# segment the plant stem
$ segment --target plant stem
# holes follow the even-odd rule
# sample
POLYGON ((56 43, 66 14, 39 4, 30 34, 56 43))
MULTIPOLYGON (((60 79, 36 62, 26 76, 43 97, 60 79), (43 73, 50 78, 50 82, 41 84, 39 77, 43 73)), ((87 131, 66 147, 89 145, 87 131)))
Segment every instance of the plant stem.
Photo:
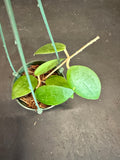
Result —
POLYGON ((97 40, 101 38, 98 36, 92 40, 85 45, 73 54, 70 56, 70 60, 72 58, 81 52, 86 48, 97 41, 97 40))
POLYGON ((64 65, 67 61, 67 59, 65 60, 56 68, 49 74, 43 79, 45 80, 50 76, 57 70, 64 65))
POLYGON ((45 80, 50 76, 57 70, 61 67, 66 63, 69 63, 67 64, 68 66, 67 66, 69 69, 69 64, 70 60, 71 59, 75 56, 81 52, 89 46, 94 43, 99 39, 101 38, 98 36, 92 40, 85 45, 73 54, 72 55, 68 57, 69 53, 68 55, 68 52, 65 52, 68 50, 64 50, 65 53, 68 58, 67 58, 56 68, 49 74, 43 79, 45 80))
POLYGON ((39 86, 40 88, 41 82, 40 76, 36 76, 38 77, 38 84, 36 88, 36 90, 39 86))
POLYGON ((64 51, 66 55, 66 57, 69 57, 69 54, 66 48, 65 47, 64 51))
POLYGON ((70 67, 69 65, 70 61, 70 57, 68 52, 66 48, 64 51, 66 55, 67 59, 66 66, 68 70, 70 67))

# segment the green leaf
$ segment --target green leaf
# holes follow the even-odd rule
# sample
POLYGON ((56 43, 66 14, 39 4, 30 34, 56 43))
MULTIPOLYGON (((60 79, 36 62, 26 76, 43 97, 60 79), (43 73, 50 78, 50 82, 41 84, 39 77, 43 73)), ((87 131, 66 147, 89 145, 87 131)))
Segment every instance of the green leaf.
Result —
MULTIPOLYGON (((26 75, 25 75, 23 76, 22 76, 16 80, 14 84, 13 83, 12 92, 12 99, 15 99, 26 95, 32 92, 31 91, 29 88, 29 86, 26 75)), ((30 79, 34 90, 36 87, 38 82, 36 78, 34 76, 30 75, 30 79)))
POLYGON ((53 75, 51 76, 45 81, 46 85, 53 85, 60 86, 68 88, 70 88, 70 87, 67 81, 64 77, 56 75, 53 75))
MULTIPOLYGON (((39 54, 48 54, 55 53, 55 51, 53 47, 52 43, 48 43, 50 44, 47 44, 39 48, 34 54, 34 55, 39 54)), ((62 43, 55 43, 55 44, 57 51, 58 52, 64 51, 63 50, 67 47, 62 43)))
MULTIPOLYGON (((46 85, 53 85, 60 86, 68 88, 70 88, 70 87, 67 81, 64 77, 56 75, 53 75, 51 76, 45 81, 46 85)), ((69 97, 73 99, 74 97, 74 95, 71 95, 73 96, 69 97)))
POLYGON ((48 85, 44 85, 46 86, 39 87, 35 92, 35 93, 37 100, 47 105, 57 105, 63 103, 69 99, 72 95, 73 94, 73 90, 68 88, 60 87, 62 86, 48 85))
POLYGON ((89 99, 98 99, 100 95, 101 89, 101 84, 99 79, 95 72, 89 68, 84 66, 72 66, 67 72, 67 79, 69 84, 76 94, 84 98, 89 99))
MULTIPOLYGON (((47 72, 52 69, 56 66, 58 65, 58 60, 56 59, 52 60, 46 62, 42 64, 35 70, 34 74, 35 76, 39 76, 47 72)), ((60 59, 60 62, 64 60, 65 59, 60 59)))

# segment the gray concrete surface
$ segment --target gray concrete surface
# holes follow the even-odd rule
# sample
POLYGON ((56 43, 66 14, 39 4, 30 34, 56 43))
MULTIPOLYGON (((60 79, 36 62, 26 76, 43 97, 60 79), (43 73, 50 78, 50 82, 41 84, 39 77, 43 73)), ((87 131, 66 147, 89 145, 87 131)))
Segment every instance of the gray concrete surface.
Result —
MULTIPOLYGON (((71 54, 87 42, 98 35, 102 38, 96 43, 88 48, 82 53, 71 60, 71 65, 79 64, 87 66, 94 70, 100 77, 102 85, 102 92, 99 100, 95 101, 86 100, 75 96, 74 100, 71 99, 65 103, 45 112, 41 115, 28 111, 20 107, 16 102, 11 100, 11 87, 13 76, 4 52, 1 39, 0 40, 0 160, 120 160, 120 17, 120 0, 50 0, 48 1, 43 1, 43 3, 50 27, 54 37, 55 41, 66 43, 69 53, 71 54)), ((27 62, 37 59, 48 60, 56 57, 55 55, 49 56, 41 56, 32 57, 34 51, 44 44, 50 42, 49 38, 39 11, 37 7, 37 2, 33 0, 26 1, 24 0, 12 0, 14 10, 18 28, 25 56, 27 62)), ((0 20, 2 24, 6 40, 10 55, 16 70, 21 66, 21 64, 17 49, 15 45, 13 36, 4 4, 2 0, 0 0, 0 20)), ((65 56, 61 52, 60 57, 65 56)))

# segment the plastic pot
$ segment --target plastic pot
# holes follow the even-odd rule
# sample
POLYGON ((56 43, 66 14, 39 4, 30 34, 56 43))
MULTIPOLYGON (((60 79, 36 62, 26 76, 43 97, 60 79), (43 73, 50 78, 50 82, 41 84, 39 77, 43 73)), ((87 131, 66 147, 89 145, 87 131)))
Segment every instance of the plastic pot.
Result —
MULTIPOLYGON (((25 109, 32 111, 35 111, 36 113, 36 109, 34 109, 27 107, 27 104, 22 101, 18 98, 16 100, 19 105, 25 109)), ((17 79, 21 76, 24 71, 23 65, 19 70, 18 69, 17 75, 18 76, 14 77, 13 81, 13 85, 17 79)), ((38 65, 36 64, 40 65, 46 62, 44 61, 32 61, 28 63, 27 64, 27 68, 28 68, 32 65, 38 65)), ((46 110, 48 110, 56 106, 54 105, 48 107, 43 109, 43 111, 46 110)), ((57 75, 64 76, 63 73, 60 73, 60 70, 55 71, 59 74, 57 75)))

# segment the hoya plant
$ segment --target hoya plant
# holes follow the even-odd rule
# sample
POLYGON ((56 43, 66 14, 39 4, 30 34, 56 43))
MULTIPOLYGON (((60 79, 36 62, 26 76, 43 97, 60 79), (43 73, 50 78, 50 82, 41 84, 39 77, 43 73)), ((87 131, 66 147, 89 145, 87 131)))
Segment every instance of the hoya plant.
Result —
MULTIPOLYGON (((70 56, 67 50, 65 45, 61 43, 55 43, 56 48, 58 53, 59 52, 64 51, 66 55, 66 59, 63 58, 59 60, 57 59, 53 59, 44 63, 40 65, 34 70, 34 74, 29 76, 34 90, 35 92, 36 99, 40 102, 46 105, 58 105, 63 103, 69 99, 74 97, 74 93, 83 98, 88 99, 95 100, 99 98, 101 90, 101 84, 99 78, 95 72, 91 69, 85 66, 80 65, 76 65, 70 66, 69 64, 71 59, 75 56, 92 43, 96 41, 96 40, 100 38, 98 37, 92 41, 84 46, 79 50, 70 56), (65 64, 66 64, 67 70, 66 76, 62 76, 58 74, 54 74, 57 70, 63 66, 65 64), (44 79, 43 77, 44 74, 44 79)), ((12 99, 23 97, 30 94, 31 90, 29 89, 29 85, 27 80, 26 75, 21 75, 15 82, 13 85, 12 90, 12 99)), ((34 54, 34 55, 47 54, 51 54, 55 53, 55 51, 51 43, 43 46, 38 49, 34 54)))

